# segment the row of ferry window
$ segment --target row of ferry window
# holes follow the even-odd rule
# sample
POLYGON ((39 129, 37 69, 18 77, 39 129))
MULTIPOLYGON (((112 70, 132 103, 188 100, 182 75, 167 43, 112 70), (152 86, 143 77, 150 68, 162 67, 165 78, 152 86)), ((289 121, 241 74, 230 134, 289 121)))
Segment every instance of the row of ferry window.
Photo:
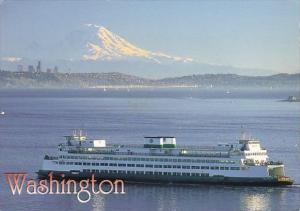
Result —
POLYGON ((60 161, 59 164, 64 165, 64 164, 69 165, 75 165, 94 166, 108 166, 129 167, 156 168, 167 168, 186 169, 202 169, 221 170, 240 170, 240 168, 238 167, 228 167, 220 166, 222 167, 216 166, 196 166, 178 165, 161 165, 143 164, 136 164, 112 163, 96 163, 78 162, 68 162, 60 161))
POLYGON ((266 153, 264 152, 256 152, 254 153, 245 153, 246 156, 261 155, 266 155, 266 153))
POLYGON ((104 160, 112 160, 131 161, 148 161, 167 162, 185 162, 204 163, 225 163, 234 164, 235 162, 231 160, 211 160, 193 159, 178 159, 160 158, 148 158, 130 157, 102 157, 104 158, 96 157, 78 156, 60 156, 60 158, 69 159, 83 159, 104 160))
POLYGON ((134 171, 112 170, 107 170, 89 169, 83 169, 83 172, 100 173, 120 174, 129 174, 146 175, 160 175, 177 176, 198 176, 207 177, 210 175, 207 173, 194 173, 176 172, 161 172, 143 171, 134 171))

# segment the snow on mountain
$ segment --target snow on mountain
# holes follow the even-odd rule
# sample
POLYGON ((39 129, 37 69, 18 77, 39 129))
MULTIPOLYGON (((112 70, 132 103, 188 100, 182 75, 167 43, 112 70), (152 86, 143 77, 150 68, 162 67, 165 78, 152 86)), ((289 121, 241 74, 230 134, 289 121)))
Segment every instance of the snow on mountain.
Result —
POLYGON ((159 63, 166 60, 170 61, 187 62, 191 62, 194 60, 191 58, 186 58, 175 56, 168 55, 164 53, 158 52, 153 52, 139 47, 129 42, 123 38, 105 28, 106 27, 90 24, 85 24, 88 26, 97 28, 97 39, 98 37, 97 43, 89 42, 86 45, 90 53, 83 55, 82 60, 107 60, 127 58, 140 58, 150 60, 159 63))

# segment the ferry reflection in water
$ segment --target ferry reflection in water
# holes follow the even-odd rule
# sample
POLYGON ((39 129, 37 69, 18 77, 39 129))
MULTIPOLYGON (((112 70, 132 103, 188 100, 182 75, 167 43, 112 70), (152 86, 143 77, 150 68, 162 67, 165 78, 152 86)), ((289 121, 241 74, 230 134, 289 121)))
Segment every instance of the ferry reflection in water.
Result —
POLYGON ((257 210, 276 210, 287 205, 285 201, 287 190, 283 188, 246 187, 213 186, 201 185, 182 185, 136 184, 125 184, 126 195, 117 195, 113 194, 109 195, 92 195, 91 206, 94 211, 111 210, 164 210, 231 210, 248 210, 252 211, 257 210))
POLYGON ((284 201, 284 198, 286 194, 287 190, 276 188, 278 189, 268 188, 269 189, 263 188, 258 189, 260 190, 254 189, 247 192, 243 192, 242 191, 240 200, 241 202, 241 210, 251 210, 249 211, 256 210, 273 210, 280 209, 278 205, 283 205, 284 201), (274 202, 273 204, 272 201, 277 201, 275 202, 280 203, 274 206, 274 202))

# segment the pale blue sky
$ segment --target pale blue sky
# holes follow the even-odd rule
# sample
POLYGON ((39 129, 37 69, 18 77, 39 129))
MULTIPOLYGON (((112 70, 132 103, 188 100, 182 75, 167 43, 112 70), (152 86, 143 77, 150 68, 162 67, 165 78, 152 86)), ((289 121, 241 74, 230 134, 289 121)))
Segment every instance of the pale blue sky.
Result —
POLYGON ((47 54, 46 49, 55 46, 66 38, 72 32, 82 28, 84 23, 92 23, 104 26, 135 44, 148 50, 164 52, 173 55, 191 57, 201 62, 251 68, 270 69, 282 72, 294 72, 299 69, 299 45, 300 2, 295 0, 281 1, 194 1, 83 1, 76 0, 70 1, 14 1, 4 0, 0 7, 0 56, 32 57, 28 53, 28 49, 32 47, 40 48, 45 51, 46 59, 67 59, 52 53, 47 54))

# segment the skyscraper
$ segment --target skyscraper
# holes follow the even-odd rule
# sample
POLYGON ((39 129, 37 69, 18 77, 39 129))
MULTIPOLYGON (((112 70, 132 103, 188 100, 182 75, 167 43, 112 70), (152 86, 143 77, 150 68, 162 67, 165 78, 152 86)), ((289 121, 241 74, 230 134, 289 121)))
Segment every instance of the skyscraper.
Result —
POLYGON ((34 66, 33 65, 29 65, 28 68, 28 72, 35 72, 34 66))
POLYGON ((18 65, 17 68, 18 73, 19 72, 23 72, 23 65, 18 65))
POLYGON ((42 72, 41 65, 41 61, 38 61, 38 64, 36 68, 36 72, 42 72))
POLYGON ((54 68, 54 72, 53 70, 54 73, 58 73, 58 67, 56 65, 54 68))

